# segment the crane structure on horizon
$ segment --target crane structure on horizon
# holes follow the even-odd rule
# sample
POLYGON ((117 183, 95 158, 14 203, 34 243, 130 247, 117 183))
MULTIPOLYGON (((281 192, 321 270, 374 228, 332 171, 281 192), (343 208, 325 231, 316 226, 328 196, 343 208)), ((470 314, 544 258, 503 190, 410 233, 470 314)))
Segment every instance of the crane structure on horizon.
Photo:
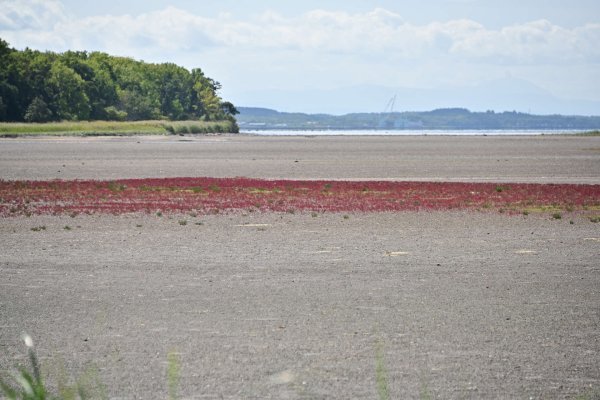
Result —
POLYGON ((378 123, 378 128, 382 129, 386 129, 395 128, 395 119, 393 115, 394 111, 395 102, 396 102, 397 95, 395 94, 388 102, 384 110, 381 114, 381 117, 378 123))

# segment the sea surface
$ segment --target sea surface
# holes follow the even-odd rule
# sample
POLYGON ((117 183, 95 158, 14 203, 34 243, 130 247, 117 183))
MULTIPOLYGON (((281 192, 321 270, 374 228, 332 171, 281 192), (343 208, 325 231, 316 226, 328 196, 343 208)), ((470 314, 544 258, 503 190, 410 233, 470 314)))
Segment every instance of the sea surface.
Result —
POLYGON ((543 135, 566 134, 575 134, 587 131, 585 130, 283 130, 272 129, 266 130, 253 130, 241 129, 242 134, 265 136, 426 136, 430 135, 457 136, 480 136, 521 135, 543 135))

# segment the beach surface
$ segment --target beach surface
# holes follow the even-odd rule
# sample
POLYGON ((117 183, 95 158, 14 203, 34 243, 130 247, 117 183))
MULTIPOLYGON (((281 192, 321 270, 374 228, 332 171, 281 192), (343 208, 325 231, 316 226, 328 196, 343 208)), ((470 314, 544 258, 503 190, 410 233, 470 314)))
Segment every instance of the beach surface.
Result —
MULTIPOLYGON (((543 213, 524 215, 464 211, 376 213, 266 213, 245 210, 215 215, 162 214, 24 216, 0 218, 0 371, 27 363, 21 333, 33 335, 48 383, 52 386, 63 376, 101 382, 109 399, 165 399, 175 370, 177 399, 286 399, 462 398, 485 399, 526 398, 569 399, 600 394, 600 225, 577 213, 564 213, 560 220, 543 213)), ((0 140, 1 179, 103 179, 187 176, 242 176, 268 178, 418 180, 565 183, 600 183, 600 137, 287 137, 213 136, 209 137, 14 139, 0 140)))
POLYGON ((267 137, 240 135, 218 136, 171 136, 76 138, 0 139, 0 179, 107 179, 204 176, 215 177, 247 177, 273 179, 329 179, 362 180, 494 182, 583 183, 600 183, 600 137, 554 136, 391 136, 365 137, 329 136, 267 137))

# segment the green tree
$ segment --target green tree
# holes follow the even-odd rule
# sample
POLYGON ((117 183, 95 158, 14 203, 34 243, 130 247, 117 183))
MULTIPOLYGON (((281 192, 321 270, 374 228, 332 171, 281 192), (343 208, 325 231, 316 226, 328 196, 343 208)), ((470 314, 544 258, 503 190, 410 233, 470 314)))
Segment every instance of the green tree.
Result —
POLYGON ((35 97, 30 104, 27 109, 24 117, 25 121, 30 122, 46 122, 52 119, 52 113, 49 109, 45 101, 40 97, 35 97))
POLYGON ((159 77, 160 83, 159 87, 161 110, 161 114, 173 120, 177 120, 189 118, 191 107, 191 93, 192 81, 189 72, 185 69, 174 64, 167 63, 157 66, 156 71, 159 77))
POLYGON ((0 38, 0 121, 39 121, 43 120, 124 119, 132 120, 165 118, 173 120, 190 119, 233 119, 237 111, 231 102, 224 102, 219 95, 220 83, 208 77, 198 68, 191 71, 171 63, 153 64, 122 57, 114 57, 102 52, 68 51, 64 53, 43 52, 27 49, 20 51, 10 48, 7 42, 0 38))
POLYGON ((2 117, 2 121, 15 121, 22 120, 23 111, 23 107, 20 101, 19 88, 17 85, 20 81, 19 70, 15 64, 19 52, 11 49, 6 41, 0 39, 0 96, 2 100, 4 111, 2 117))
POLYGON ((193 87, 193 98, 195 101, 195 105, 198 116, 201 116, 207 120, 211 120, 218 119, 221 114, 221 99, 218 95, 218 92, 221 88, 221 84, 214 80, 205 76, 201 69, 197 68, 192 70, 192 77, 194 82, 193 87))
POLYGON ((57 109, 56 112, 59 119, 70 120, 84 120, 89 118, 90 112, 89 100, 84 90, 85 85, 83 80, 75 71, 59 61, 54 63, 51 68, 48 83, 53 93, 57 109))
POLYGON ((0 95, 0 121, 2 121, 6 120, 6 114, 7 108, 2 97, 0 95))
POLYGON ((237 109, 231 102, 226 101, 221 103, 221 109, 222 113, 226 116, 234 116, 240 113, 237 109))

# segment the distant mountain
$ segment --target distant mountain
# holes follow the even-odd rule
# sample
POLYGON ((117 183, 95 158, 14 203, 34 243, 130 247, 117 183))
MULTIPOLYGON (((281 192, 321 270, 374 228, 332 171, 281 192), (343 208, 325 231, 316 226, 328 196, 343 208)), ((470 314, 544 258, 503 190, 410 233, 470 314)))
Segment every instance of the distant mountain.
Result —
POLYGON ((600 101, 564 99, 558 98, 547 91, 525 80, 513 78, 504 78, 483 83, 479 85, 456 88, 416 89, 401 87, 390 87, 370 85, 361 85, 328 90, 263 90, 244 93, 234 100, 236 104, 255 105, 272 109, 310 113, 325 113, 340 115, 355 112, 383 112, 389 100, 396 95, 395 111, 423 111, 442 108, 463 107, 475 111, 483 111, 492 110, 496 112, 513 111, 545 115, 557 114, 570 115, 600 115, 600 101))
POLYGON ((509 111, 498 113, 493 111, 479 112, 472 112, 464 108, 445 108, 421 112, 353 113, 342 115, 295 113, 281 112, 272 109, 252 107, 238 107, 240 113, 236 118, 241 129, 361 129, 448 129, 452 130, 469 129, 499 129, 576 130, 595 130, 600 129, 600 116, 573 116, 553 115, 547 116, 509 111))

